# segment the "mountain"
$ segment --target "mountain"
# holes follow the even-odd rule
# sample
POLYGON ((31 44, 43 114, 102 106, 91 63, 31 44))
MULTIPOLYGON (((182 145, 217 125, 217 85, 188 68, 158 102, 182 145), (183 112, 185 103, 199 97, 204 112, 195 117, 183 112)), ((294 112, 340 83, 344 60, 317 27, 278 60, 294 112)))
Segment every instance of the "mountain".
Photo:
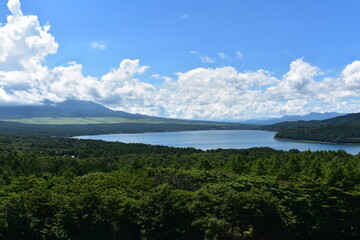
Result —
POLYGON ((49 136, 69 136, 126 133, 160 132, 169 131, 184 131, 207 130, 242 129, 256 129, 259 127, 246 124, 188 120, 155 117, 138 114, 133 114, 121 111, 114 111, 94 102, 73 100, 67 100, 59 103, 54 103, 49 101, 37 106, 32 105, 24 106, 6 106, 0 107, 0 135, 26 135, 49 136))
POLYGON ((136 118, 149 118, 149 116, 142 115, 138 114, 133 114, 121 111, 114 111, 96 103, 88 101, 71 100, 67 100, 59 103, 55 103, 48 101, 41 105, 10 106, 0 106, 0 119, 18 119, 25 118, 48 117, 113 117, 136 118))
POLYGON ((323 120, 332 118, 340 116, 346 115, 346 113, 328 112, 324 113, 319 113, 313 112, 311 113, 303 116, 299 115, 290 116, 286 115, 279 119, 282 121, 294 121, 301 120, 305 121, 316 120, 323 120))
POLYGON ((320 113, 312 112, 312 113, 305 115, 286 115, 280 118, 260 119, 251 119, 244 122, 245 123, 249 124, 266 125, 270 125, 282 122, 291 121, 304 121, 319 120, 323 120, 332 118, 345 115, 347 113, 328 112, 324 113, 320 113))
POLYGON ((302 120, 294 121, 287 121, 281 122, 267 126, 262 127, 262 129, 276 131, 286 129, 295 128, 306 127, 315 126, 326 125, 335 124, 348 123, 352 124, 358 122, 360 122, 360 113, 350 113, 352 114, 347 114, 345 115, 332 118, 323 120, 316 120, 306 121, 302 120))
POLYGON ((338 143, 360 143, 360 113, 355 113, 319 121, 302 121, 284 122, 264 127, 263 130, 274 130, 279 132, 274 136, 279 139, 299 140, 308 141, 316 141, 338 143))

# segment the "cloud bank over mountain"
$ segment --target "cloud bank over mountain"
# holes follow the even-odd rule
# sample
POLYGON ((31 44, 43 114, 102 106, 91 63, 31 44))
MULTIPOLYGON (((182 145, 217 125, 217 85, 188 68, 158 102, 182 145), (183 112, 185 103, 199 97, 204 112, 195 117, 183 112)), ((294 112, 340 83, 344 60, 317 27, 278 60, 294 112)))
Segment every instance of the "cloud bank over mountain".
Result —
POLYGON ((43 100, 60 101, 67 99, 89 100, 102 104, 113 109, 158 116, 197 119, 211 119, 215 120, 252 118, 258 117, 300 114, 331 111, 342 112, 360 112, 360 61, 355 61, 345 66, 343 70, 334 77, 324 77, 322 70, 301 58, 290 63, 289 71, 278 80, 270 71, 261 69, 254 71, 239 72, 235 67, 225 66, 210 68, 198 68, 183 72, 175 73, 174 78, 154 74, 158 79, 162 79, 162 83, 158 85, 153 85, 141 79, 150 66, 141 65, 139 60, 123 59, 118 67, 100 77, 84 76, 82 64, 70 62, 65 66, 57 66, 50 69, 45 63, 45 59, 48 55, 56 54, 59 45, 51 34, 49 24, 41 25, 37 16, 23 14, 19 0, 9 0, 7 5, 11 13, 7 18, 7 22, 0 26, 0 105, 41 104, 43 100))

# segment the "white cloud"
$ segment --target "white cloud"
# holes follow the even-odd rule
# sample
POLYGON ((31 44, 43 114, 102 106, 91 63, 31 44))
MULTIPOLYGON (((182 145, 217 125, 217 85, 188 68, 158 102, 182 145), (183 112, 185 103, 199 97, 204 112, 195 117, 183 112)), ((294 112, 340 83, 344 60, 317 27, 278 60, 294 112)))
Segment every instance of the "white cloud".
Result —
POLYGON ((199 56, 200 61, 203 63, 214 63, 216 62, 215 58, 204 55, 200 55, 197 51, 192 50, 188 52, 190 53, 190 54, 199 56))
POLYGON ((344 83, 349 89, 358 90, 356 91, 360 90, 360 61, 354 61, 354 62, 346 66, 344 70, 343 70, 341 74, 341 77, 344 81, 344 83))
POLYGON ((244 57, 243 53, 239 51, 237 51, 235 52, 237 57, 241 59, 244 57))
POLYGON ((17 13, 16 15, 11 15, 7 17, 7 23, 0 28, 0 71, 9 71, 28 70, 36 68, 44 59, 47 55, 56 53, 58 46, 53 36, 49 33, 50 27, 49 25, 41 26, 36 16, 31 15, 29 16, 25 16, 21 15, 21 10, 16 8, 18 1, 11 0, 8 4, 12 7, 11 11, 17 13))
POLYGON ((249 87, 259 87, 278 82, 269 73, 263 70, 256 72, 239 73, 232 66, 212 69, 199 68, 183 73, 177 73, 178 79, 163 85, 160 92, 161 94, 157 101, 161 101, 160 106, 166 109, 167 116, 189 118, 214 119, 219 119, 229 117, 234 114, 239 113, 239 109, 232 108, 238 104, 242 105, 251 99, 252 92, 247 90, 249 87))
POLYGON ((218 56, 223 59, 225 59, 227 57, 223 52, 219 52, 221 53, 218 53, 218 56))
POLYGON ((153 74, 152 73, 151 78, 160 79, 161 77, 161 75, 159 74, 153 74))
POLYGON ((17 15, 22 15, 21 8, 20 10, 21 5, 19 0, 9 0, 7 4, 8 7, 11 13, 16 16, 17 15))
POLYGON ((103 41, 95 41, 91 43, 91 48, 97 50, 105 50, 107 46, 106 45, 103 41))
POLYGON ((206 63, 215 63, 215 58, 214 58, 207 56, 200 56, 200 58, 201 62, 206 63))
POLYGON ((165 80, 163 81, 170 81, 173 79, 167 76, 162 76, 159 74, 152 74, 151 77, 152 78, 165 80))
POLYGON ((315 77, 321 74, 320 70, 316 67, 312 66, 308 63, 304 62, 303 59, 297 59, 290 64, 290 71, 285 74, 280 82, 275 86, 268 88, 266 93, 280 100, 283 99, 293 99, 309 97, 309 95, 315 95, 314 91, 316 90, 316 84, 314 78, 315 77))
POLYGON ((10 0, 7 5, 12 14, 7 17, 7 22, 0 27, 0 87, 7 94, 2 93, 2 99, 9 104, 18 104, 23 103, 36 102, 40 99, 42 95, 49 97, 52 94, 43 93, 43 88, 48 78, 49 70, 42 63, 47 55, 56 53, 58 46, 53 36, 49 33, 50 25, 41 26, 37 17, 32 15, 26 16, 22 15, 20 7, 20 2, 15 0, 10 0), (33 100, 29 99, 33 95, 33 100))
MULTIPOLYGON (((72 62, 65 66, 57 66, 51 69, 43 63, 47 55, 56 53, 58 46, 54 37, 49 33, 50 25, 41 26, 36 16, 22 14, 19 1, 9 0, 8 6, 12 14, 7 17, 7 22, 0 27, 0 105, 29 104, 40 104, 44 100, 61 101, 67 99, 77 99, 95 101, 111 108, 130 112, 169 117, 223 120, 230 119, 277 116, 287 114, 304 114, 314 111, 323 112, 327 111, 350 112, 359 112, 360 105, 360 61, 355 61, 347 65, 336 77, 322 77, 322 70, 300 58, 290 63, 289 71, 280 78, 275 78, 271 72, 261 69, 254 71, 240 72, 233 67, 228 66, 211 68, 197 68, 175 74, 174 79, 154 73, 151 77, 162 81, 156 86, 141 80, 149 67, 141 65, 139 60, 126 59, 121 61, 118 67, 100 77, 85 76, 81 64, 72 62)), ((194 51, 189 52, 198 56, 206 63, 214 63, 215 59, 207 56, 203 56, 194 51)), ((237 55, 242 58, 240 51, 237 55)), ((219 53, 219 57, 226 56, 219 53)))

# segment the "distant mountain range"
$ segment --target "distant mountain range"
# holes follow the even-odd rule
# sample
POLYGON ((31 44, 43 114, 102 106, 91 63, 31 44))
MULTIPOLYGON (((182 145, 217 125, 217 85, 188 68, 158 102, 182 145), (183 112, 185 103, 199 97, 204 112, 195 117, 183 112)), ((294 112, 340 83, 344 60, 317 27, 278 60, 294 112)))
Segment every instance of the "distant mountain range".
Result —
POLYGON ((340 116, 346 115, 346 113, 328 112, 324 113, 319 113, 313 112, 307 115, 286 115, 280 118, 260 119, 253 119, 242 122, 243 123, 251 124, 264 125, 270 125, 283 122, 292 121, 304 121, 319 120, 323 120, 332 118, 340 116))
MULTIPOLYGON (((91 117, 117 117, 133 119, 141 119, 145 118, 160 119, 167 119, 167 118, 147 116, 148 115, 133 114, 122 111, 115 111, 96 103, 89 101, 71 100, 67 100, 62 102, 56 103, 47 100, 43 105, 6 106, 0 106, 0 119, 22 119, 29 118, 50 117, 57 118, 55 117, 68 118, 91 117)), ((282 122, 291 121, 298 121, 321 120, 332 118, 344 115, 343 113, 328 112, 326 113, 312 113, 303 116, 299 115, 286 115, 280 118, 262 119, 254 119, 241 122, 247 124, 266 125, 270 125, 282 122)), ((182 120, 185 121, 192 121, 190 120, 182 120)))
POLYGON ((121 111, 114 111, 96 103, 88 101, 70 100, 65 100, 67 101, 57 103, 49 102, 51 101, 46 102, 42 105, 9 106, 0 106, 0 119, 20 119, 25 118, 48 117, 67 117, 71 118, 78 117, 112 117, 135 118, 149 118, 149 116, 137 114, 133 114, 121 111))

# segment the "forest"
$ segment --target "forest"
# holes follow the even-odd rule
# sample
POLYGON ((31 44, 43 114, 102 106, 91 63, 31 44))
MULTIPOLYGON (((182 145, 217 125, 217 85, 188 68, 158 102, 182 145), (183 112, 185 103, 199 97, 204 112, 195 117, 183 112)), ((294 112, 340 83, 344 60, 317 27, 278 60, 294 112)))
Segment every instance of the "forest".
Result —
POLYGON ((322 142, 341 143, 360 144, 360 122, 356 122, 352 123, 348 123, 328 124, 324 125, 303 127, 284 129, 279 131, 275 136, 275 138, 281 139, 298 140, 302 140, 322 142))
POLYGON ((337 117, 318 121, 288 121, 266 126, 260 126, 259 129, 273 131, 278 131, 274 138, 287 140, 306 141, 326 142, 333 143, 339 143, 360 144, 360 113, 354 113, 341 116, 337 117))
POLYGON ((139 144, 114 143, 101 141, 37 136, 12 136, 0 136, 0 239, 188 239, 360 239, 360 155, 351 155, 343 151, 300 152, 296 150, 282 151, 265 148, 214 150, 203 151, 192 148, 177 148, 139 144))
POLYGON ((156 132, 183 131, 214 130, 254 129, 256 129, 260 126, 253 125, 230 123, 223 124, 215 122, 212 123, 208 122, 196 122, 196 121, 180 123, 176 122, 168 123, 123 123, 101 124, 65 124, 61 125, 45 124, 29 124, 14 122, 0 121, 0 136, 35 136, 58 137, 68 137, 86 135, 112 134, 121 133, 133 133, 156 132))

